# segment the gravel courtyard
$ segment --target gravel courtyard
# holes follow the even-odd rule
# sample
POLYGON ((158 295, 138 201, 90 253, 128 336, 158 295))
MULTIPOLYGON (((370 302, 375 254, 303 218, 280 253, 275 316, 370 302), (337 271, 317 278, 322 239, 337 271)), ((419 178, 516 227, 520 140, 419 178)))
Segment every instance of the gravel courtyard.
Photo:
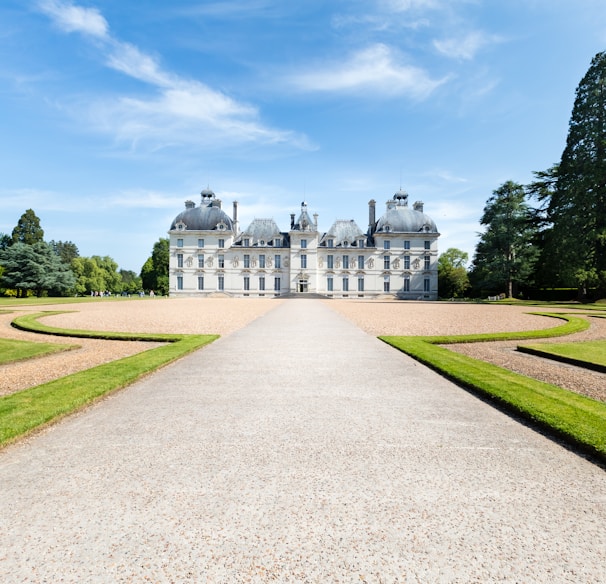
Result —
MULTIPOLYGON (((166 299, 159 298, 119 302, 106 302, 22 307, 10 314, 0 314, 0 337, 77 344, 82 348, 36 360, 0 366, 0 396, 87 368, 148 349, 152 346, 148 343, 77 339, 69 340, 18 331, 10 326, 10 321, 18 314, 51 310, 72 311, 45 318, 44 323, 62 328, 112 331, 211 334, 228 335, 276 307, 286 300, 272 299, 185 298, 181 299, 166 299)), ((482 333, 550 328, 560 324, 552 318, 531 315, 529 307, 476 304, 379 301, 359 301, 353 300, 325 300, 326 305, 344 316, 371 335, 422 335, 482 333)), ((516 343, 484 343, 450 347, 455 350, 606 402, 606 375, 587 371, 515 352, 516 343)), ((606 320, 590 319, 591 328, 585 332, 561 338, 559 342, 606 339, 606 320)))

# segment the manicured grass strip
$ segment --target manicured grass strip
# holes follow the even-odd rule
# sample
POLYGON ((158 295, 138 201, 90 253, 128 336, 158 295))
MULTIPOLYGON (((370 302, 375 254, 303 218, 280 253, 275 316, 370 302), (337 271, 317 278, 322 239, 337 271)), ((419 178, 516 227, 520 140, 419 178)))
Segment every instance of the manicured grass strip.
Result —
POLYGON ((606 404, 543 382, 514 373, 494 365, 453 352, 431 343, 420 337, 379 337, 384 341, 432 368, 452 380, 499 404, 503 408, 511 411, 603 460, 606 460, 606 404))
POLYGON ((162 366, 204 346, 219 337, 215 335, 183 335, 178 341, 109 363, 80 372, 10 395, 0 398, 0 446, 4 445, 70 413, 113 391, 124 387, 162 366))
POLYGON ((589 342, 554 344, 522 345, 517 347, 518 351, 582 367, 604 373, 606 373, 606 341, 587 341, 589 342))
POLYGON ((46 325, 36 320, 42 317, 65 313, 70 311, 46 311, 37 313, 20 316, 14 319, 11 324, 16 328, 27 331, 59 336, 63 336, 112 340, 148 341, 153 342, 174 342, 178 341, 184 337, 184 335, 174 334, 147 333, 128 333, 105 331, 95 331, 72 329, 62 329, 46 325))
POLYGON ((415 337, 424 339, 426 342, 434 344, 449 344, 479 342, 520 340, 528 339, 558 337, 583 331, 590 327, 589 321, 575 316, 561 313, 533 312, 528 314, 555 318, 565 320, 566 324, 546 329, 512 332, 475 334, 463 335, 439 336, 415 337))
POLYGON ((72 349, 79 347, 76 345, 42 343, 0 338, 0 364, 4 364, 22 360, 29 359, 72 349))

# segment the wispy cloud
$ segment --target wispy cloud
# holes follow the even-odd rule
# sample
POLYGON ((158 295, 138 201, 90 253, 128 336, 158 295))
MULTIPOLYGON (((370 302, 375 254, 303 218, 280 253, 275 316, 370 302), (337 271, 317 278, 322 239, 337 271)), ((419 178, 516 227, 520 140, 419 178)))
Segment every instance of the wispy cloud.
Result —
POLYGON ((434 40, 434 48, 441 54, 453 59, 464 60, 472 60, 480 50, 486 46, 492 44, 503 41, 501 38, 495 35, 489 35, 480 31, 473 31, 464 36, 438 40, 434 40))
POLYGON ((291 81, 296 88, 303 91, 316 92, 359 92, 364 91, 365 95, 378 98, 389 96, 405 95, 418 99, 426 98, 447 79, 436 80, 431 78, 427 72, 420 68, 404 63, 402 58, 390 47, 381 43, 377 43, 355 53, 343 62, 338 63, 334 62, 324 66, 317 66, 310 70, 291 77, 291 81))
MULTIPOLYGON (((218 91, 197 80, 187 79, 164 69, 157 58, 142 51, 136 46, 113 37, 106 20, 97 9, 78 6, 66 0, 42 0, 38 6, 64 32, 78 32, 94 40, 105 58, 106 66, 127 76, 141 81, 152 89, 152 94, 96 99, 84 106, 95 128, 111 134, 119 140, 125 140, 135 147, 145 144, 154 149, 183 144, 211 145, 208 137, 214 138, 213 148, 233 142, 285 143, 300 148, 311 148, 307 138, 294 132, 274 128, 263 123, 257 108, 218 91)), ((84 113, 79 109, 77 115, 84 113)))

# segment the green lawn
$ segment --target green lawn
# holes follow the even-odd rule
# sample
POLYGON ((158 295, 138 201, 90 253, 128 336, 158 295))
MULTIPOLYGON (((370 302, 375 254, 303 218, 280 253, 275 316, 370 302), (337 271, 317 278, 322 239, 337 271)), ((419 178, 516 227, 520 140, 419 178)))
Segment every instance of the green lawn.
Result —
POLYGON ((41 343, 18 340, 0 338, 0 365, 16 361, 38 357, 62 351, 73 349, 79 347, 76 345, 45 343, 41 343))
MULTIPOLYGON (((553 434, 606 461, 606 404, 563 389, 451 351, 436 343, 464 342, 464 337, 403 337, 392 336, 379 338, 432 368, 464 387, 468 388, 505 409, 511 411, 553 434)), ((554 336, 554 331, 569 332, 580 327, 579 318, 555 313, 550 316, 569 320, 566 325, 543 331, 532 331, 523 333, 525 338, 554 336)), ((497 335, 471 335, 466 338, 477 341, 501 340, 505 337, 516 338, 511 332, 497 335)))
MULTIPOLYGON (((0 398, 0 447, 5 445, 47 424, 55 421, 87 405, 104 395, 128 385, 147 374, 217 339, 218 335, 162 335, 158 334, 140 335, 129 335, 125 333, 109 333, 101 332, 97 334, 99 338, 119 338, 123 340, 144 340, 165 342, 166 344, 135 355, 105 364, 0 398)), ((46 328, 35 320, 35 314, 19 318, 22 328, 36 329, 36 325, 46 328)), ((95 333, 91 331, 85 331, 87 337, 94 337, 95 333)), ((69 331, 69 336, 77 336, 74 331, 69 331)), ((61 329, 53 329, 57 335, 61 329)), ((38 317, 50 313, 40 313, 38 317)))
POLYGON ((579 366, 606 373, 606 341, 601 341, 592 341, 575 343, 551 344, 546 343, 542 344, 522 345, 518 346, 519 351, 579 366))

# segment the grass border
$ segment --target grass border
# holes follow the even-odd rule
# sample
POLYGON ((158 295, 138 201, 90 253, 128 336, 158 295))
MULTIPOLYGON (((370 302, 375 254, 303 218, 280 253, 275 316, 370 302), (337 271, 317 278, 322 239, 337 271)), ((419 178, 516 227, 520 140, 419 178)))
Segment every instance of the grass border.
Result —
POLYGON ((165 345, 82 371, 30 388, 0 398, 0 448, 5 446, 67 416, 93 403, 102 397, 131 384, 148 374, 216 340, 220 335, 147 335, 123 333, 112 333, 88 331, 69 331, 43 325, 34 318, 57 313, 48 312, 19 318, 22 329, 48 334, 92 338, 165 342, 165 345), (53 328, 55 332, 49 333, 48 328, 53 328))
POLYGON ((532 425, 597 458, 602 463, 606 463, 606 404, 561 388, 449 350, 437 344, 486 341, 493 340, 516 340, 522 338, 547 338, 563 334, 569 334, 588 327, 589 323, 576 317, 559 313, 539 313, 543 315, 567 320, 567 324, 551 329, 508 333, 446 337, 412 337, 382 336, 378 338, 433 369, 442 375, 499 407, 522 418, 532 425), (582 329, 577 321, 582 321, 585 325, 582 329))

